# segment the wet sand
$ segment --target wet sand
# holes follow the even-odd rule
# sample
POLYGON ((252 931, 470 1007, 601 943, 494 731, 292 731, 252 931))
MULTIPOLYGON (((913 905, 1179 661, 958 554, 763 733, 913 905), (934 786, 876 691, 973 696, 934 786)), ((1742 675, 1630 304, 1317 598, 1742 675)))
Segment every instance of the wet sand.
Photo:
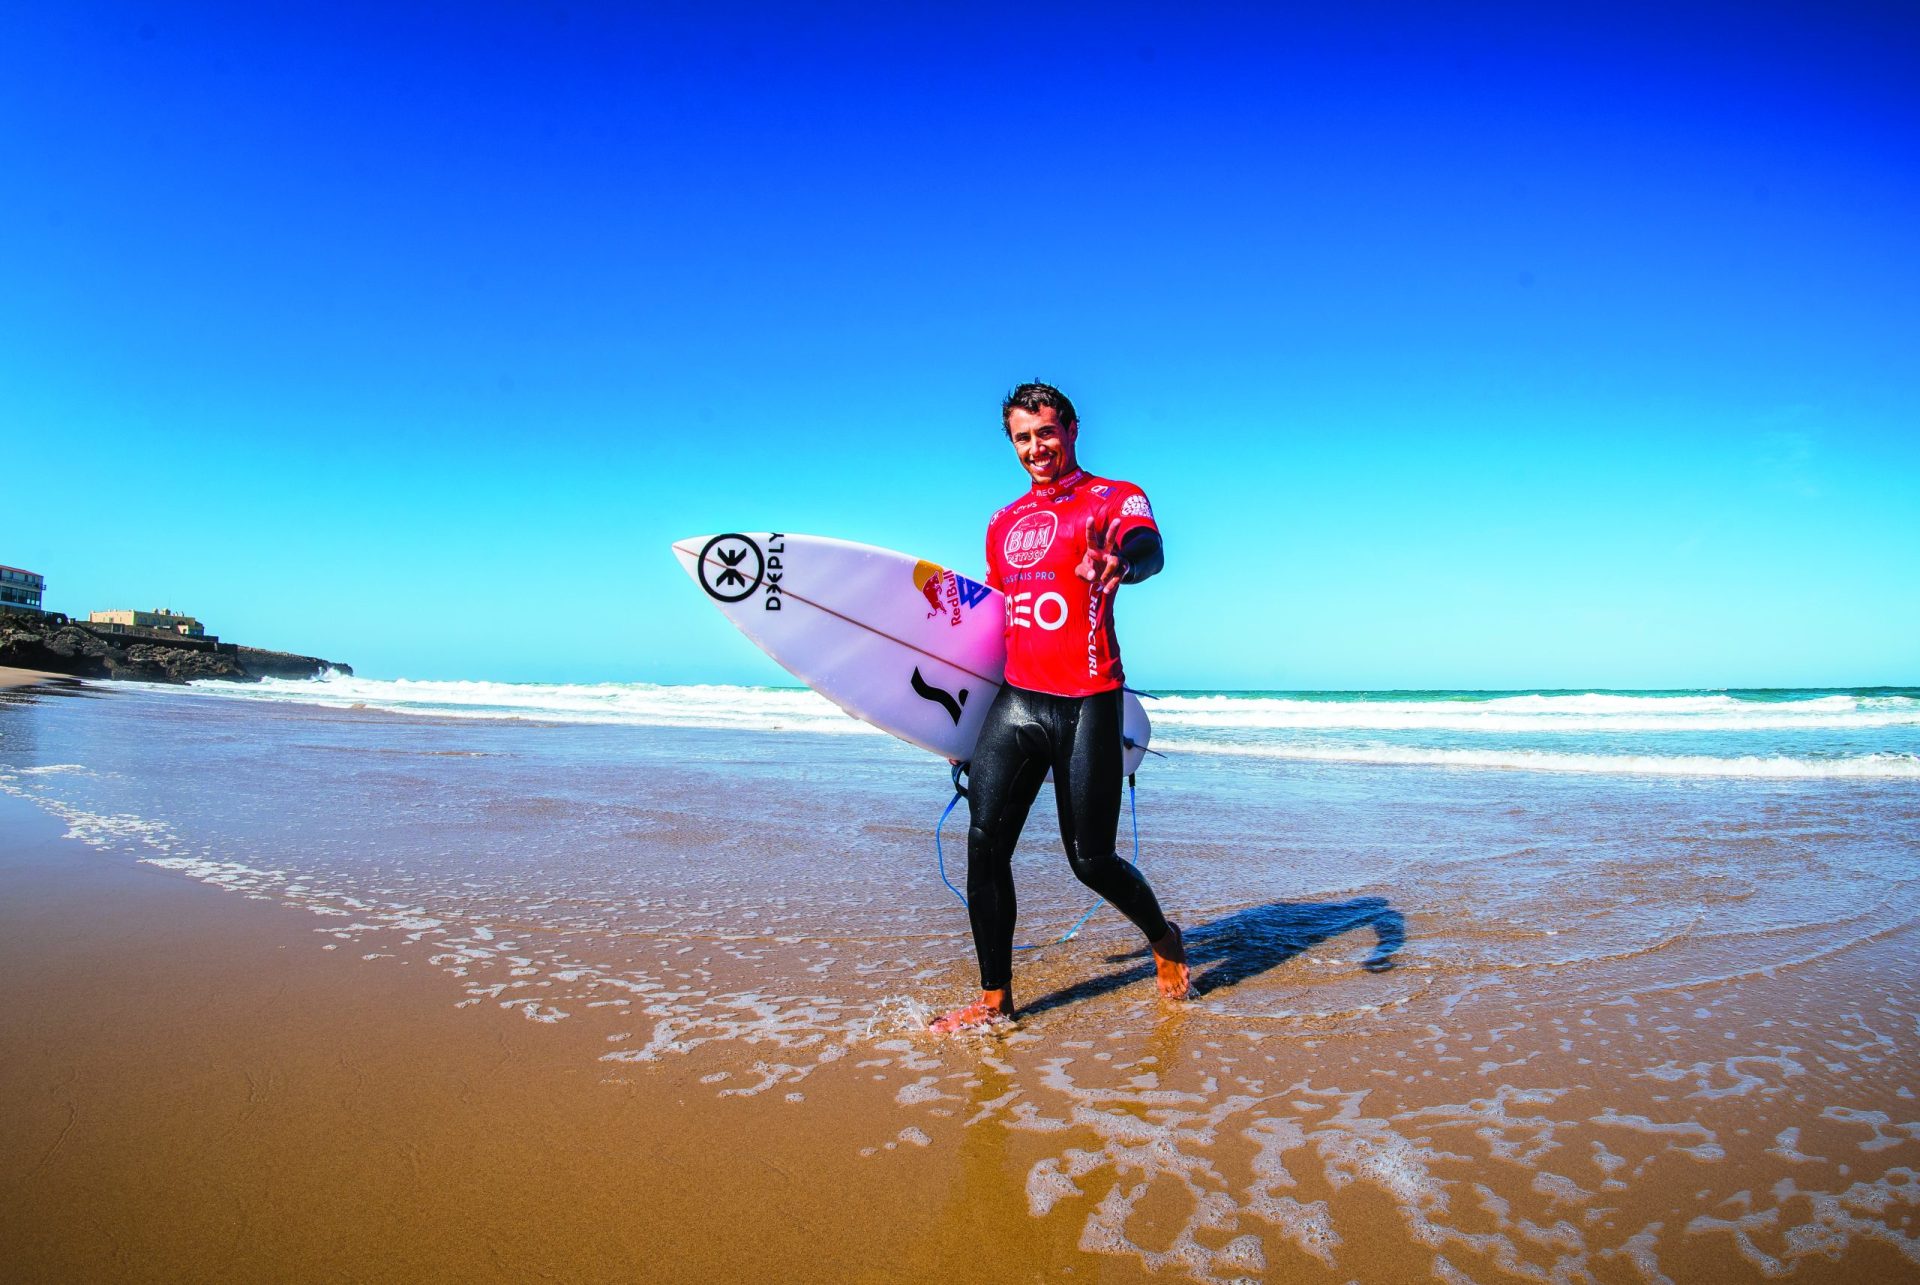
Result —
POLYGON ((1588 781, 1538 774, 1182 761, 1153 780, 1143 862, 1189 932, 1199 997, 1165 1008, 1130 928, 1104 913, 1066 944, 1044 945, 1086 905, 1043 826, 1019 857, 1023 921, 1015 1029, 942 1042, 923 1023, 974 986, 964 914, 935 876, 927 847, 942 773, 892 742, 867 738, 429 719, 92 683, 0 697, 0 1219, 0 1258, 22 1279, 940 1280, 1679 1281, 1920 1279, 1920 796, 1895 782, 1588 781))
POLYGON ((305 914, 107 859, 59 837, 60 827, 14 799, 0 799, 0 967, 10 982, 0 1033, 2 1259, 15 1280, 495 1279, 646 1280, 889 1280, 940 1275, 977 1235, 1001 1246, 1001 1271, 978 1263, 977 1278, 1032 1279, 1078 1265, 1080 1279, 1133 1279, 1139 1272, 1062 1247, 1027 1217, 1019 1174, 992 1175, 955 1209, 948 1170, 860 1162, 846 1142, 847 1123, 872 1095, 857 1084, 811 1095, 815 1109, 801 1113, 779 1098, 715 1098, 692 1065, 666 1065, 642 1077, 608 1073, 604 1031, 535 1026, 506 1011, 451 1009, 440 977, 404 962, 321 951, 305 914))
POLYGON ((1072 1018, 1086 956, 1028 969, 1034 1014, 1009 1036, 961 1041, 877 1037, 839 1057, 750 1040, 695 1043, 670 1057, 607 1061, 647 1020, 615 1006, 549 1025, 499 1005, 449 1006, 445 978, 422 954, 347 947, 304 911, 113 858, 61 837, 61 825, 17 799, 0 797, 0 964, 9 980, 0 1072, 3 1256, 17 1280, 438 1279, 1129 1280, 1152 1279, 1719 1281, 1913 1279, 1920 1143, 1912 930, 1776 976, 1591 1007, 1457 1007, 1444 1026, 1300 1030, 1259 1039, 1198 1009, 1163 1011, 1123 954, 1105 972, 1140 993, 1103 1011, 1113 1030, 1072 1018), (772 1077, 775 1092, 727 1092, 772 1077))
POLYGON ((0 666, 0 691, 47 686, 81 686, 83 681, 72 677, 34 670, 0 666))

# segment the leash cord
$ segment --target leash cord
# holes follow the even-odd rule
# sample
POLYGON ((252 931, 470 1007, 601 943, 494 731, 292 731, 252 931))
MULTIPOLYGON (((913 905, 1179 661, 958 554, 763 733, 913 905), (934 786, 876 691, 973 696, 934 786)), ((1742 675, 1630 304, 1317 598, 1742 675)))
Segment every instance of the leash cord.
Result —
MULTIPOLYGON (((967 898, 951 881, 945 869, 942 835, 945 822, 967 791, 958 783, 965 764, 956 764, 953 772, 955 792, 942 813, 935 830, 936 854, 940 880, 965 908, 969 905, 967 898)), ((1032 950, 1051 944, 1060 944, 1072 940, 1102 903, 1097 896, 1094 901, 1064 934, 1051 943, 1036 943, 1013 946, 1015 951, 1032 950)), ((1127 782, 1135 866, 1140 862, 1139 834, 1134 776, 1129 774, 1127 782)))

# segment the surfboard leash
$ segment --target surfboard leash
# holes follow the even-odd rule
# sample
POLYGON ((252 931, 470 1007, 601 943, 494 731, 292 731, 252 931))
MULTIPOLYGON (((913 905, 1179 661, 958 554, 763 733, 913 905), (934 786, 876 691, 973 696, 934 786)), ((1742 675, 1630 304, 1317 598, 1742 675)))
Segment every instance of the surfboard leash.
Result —
MULTIPOLYGON (((967 762, 954 763, 951 774, 955 790, 936 824, 935 839, 939 878, 965 909, 971 909, 966 896, 952 884, 945 869, 942 835, 945 822, 959 802, 967 793, 961 779, 971 765, 967 762)), ((1065 933, 1054 941, 1015 945, 1012 949, 1019 951, 1039 949, 1047 945, 1062 944, 1073 939, 1102 903, 1102 899, 1096 896, 1093 902, 1065 933)), ((1135 776, 1130 773, 1127 778, 1129 806, 1135 866, 1140 865, 1140 855, 1135 776)))
POLYGON ((966 898, 950 881, 945 870, 941 836, 945 821, 958 803, 965 795, 965 789, 959 783, 959 777, 966 764, 957 762, 954 766, 955 791, 946 806, 936 826, 935 838, 936 842, 936 852, 940 879, 950 892, 960 901, 964 908, 970 908, 966 898))

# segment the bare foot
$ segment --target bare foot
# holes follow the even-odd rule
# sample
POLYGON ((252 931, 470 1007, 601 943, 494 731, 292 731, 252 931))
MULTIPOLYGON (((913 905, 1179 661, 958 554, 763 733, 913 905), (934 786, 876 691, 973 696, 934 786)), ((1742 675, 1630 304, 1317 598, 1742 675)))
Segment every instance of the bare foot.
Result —
POLYGON ((1012 1019, 1013 1005, 1009 990, 983 991, 980 999, 966 1006, 947 1012, 929 1025, 930 1032, 942 1035, 965 1031, 981 1030, 1012 1019))
POLYGON ((1183 1000, 1189 997, 1191 988, 1190 970, 1186 961, 1182 936, 1178 926, 1169 921, 1167 935, 1151 944, 1159 994, 1168 1000, 1183 1000))

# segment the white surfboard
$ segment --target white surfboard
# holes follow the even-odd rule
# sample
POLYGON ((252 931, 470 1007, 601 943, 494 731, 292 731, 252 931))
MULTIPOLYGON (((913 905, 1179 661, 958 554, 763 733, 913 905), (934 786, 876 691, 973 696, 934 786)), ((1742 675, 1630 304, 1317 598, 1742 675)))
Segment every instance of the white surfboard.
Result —
MULTIPOLYGON (((851 715, 945 758, 967 760, 1004 674, 1004 603, 1000 592, 934 563, 890 550, 824 537, 752 531, 690 537, 671 546, 682 566, 723 614, 776 662, 851 715)), ((1134 773, 1144 756, 1151 729, 1140 701, 1130 692, 1123 697, 1124 771, 1134 773)))

